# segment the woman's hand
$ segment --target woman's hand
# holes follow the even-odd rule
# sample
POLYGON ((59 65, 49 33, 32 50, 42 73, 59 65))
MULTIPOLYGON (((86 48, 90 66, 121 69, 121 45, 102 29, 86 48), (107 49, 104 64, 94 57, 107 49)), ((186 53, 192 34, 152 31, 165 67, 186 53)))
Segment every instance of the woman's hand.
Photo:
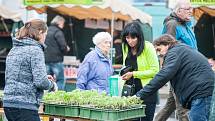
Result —
POLYGON ((53 81, 53 85, 54 85, 52 89, 52 91, 56 92, 57 90, 58 92, 58 87, 56 83, 56 82, 53 81))
POLYGON ((54 79, 56 78, 51 75, 47 75, 48 79, 52 81, 56 80, 54 79))
POLYGON ((133 76, 133 72, 128 72, 123 75, 122 76, 122 80, 128 80, 133 76))
POLYGON ((55 76, 49 75, 47 75, 48 78, 51 82, 52 80, 53 86, 51 89, 51 91, 58 91, 58 87, 55 80, 56 80, 55 76))

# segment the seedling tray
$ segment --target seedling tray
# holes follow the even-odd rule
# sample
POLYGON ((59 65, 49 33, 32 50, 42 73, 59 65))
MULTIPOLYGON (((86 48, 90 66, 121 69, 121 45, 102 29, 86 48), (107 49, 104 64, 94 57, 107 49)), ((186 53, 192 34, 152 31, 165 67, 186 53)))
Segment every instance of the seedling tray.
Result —
POLYGON ((80 110, 80 116, 81 118, 85 118, 95 120, 112 121, 124 120, 129 119, 141 117, 144 117, 145 115, 145 106, 141 105, 140 107, 135 107, 130 109, 120 110, 115 110, 99 109, 87 107, 81 107, 80 110))

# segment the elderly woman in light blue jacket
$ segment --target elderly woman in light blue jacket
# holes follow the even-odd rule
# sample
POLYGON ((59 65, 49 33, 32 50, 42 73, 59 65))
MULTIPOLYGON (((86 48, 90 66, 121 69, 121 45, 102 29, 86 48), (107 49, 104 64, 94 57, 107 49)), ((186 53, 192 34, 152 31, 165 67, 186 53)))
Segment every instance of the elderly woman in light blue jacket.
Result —
POLYGON ((101 92, 105 91, 108 95, 109 92, 109 88, 108 79, 113 73, 113 70, 111 61, 109 57, 109 53, 111 46, 112 37, 111 36, 108 32, 98 32, 93 38, 93 42, 95 45, 95 49, 88 53, 85 57, 82 63, 79 68, 78 73, 76 88, 83 90, 98 90, 96 91, 101 92))

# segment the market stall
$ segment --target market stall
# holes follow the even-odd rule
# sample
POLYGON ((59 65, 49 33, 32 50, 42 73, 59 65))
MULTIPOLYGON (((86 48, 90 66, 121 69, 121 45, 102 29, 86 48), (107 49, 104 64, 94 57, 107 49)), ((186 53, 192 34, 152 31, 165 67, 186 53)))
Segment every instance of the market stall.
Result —
POLYGON ((22 26, 23 24, 21 18, 21 13, 10 9, 6 6, 5 5, 0 3, 0 89, 3 89, 5 82, 5 64, 6 56, 9 50, 12 46, 12 40, 11 35, 13 36, 16 30, 22 26))
MULTIPOLYGON (((115 29, 116 30, 120 28, 122 29, 125 24, 129 21, 138 19, 143 23, 148 25, 151 26, 152 22, 152 17, 149 15, 140 10, 121 0, 106 0, 99 4, 79 5, 81 4, 55 4, 35 5, 27 6, 28 11, 29 10, 35 10, 39 13, 48 13, 48 17, 48 21, 54 17, 54 15, 59 14, 64 15, 67 19, 69 25, 70 30, 68 33, 70 37, 67 38, 71 40, 71 41, 67 42, 71 44, 71 48, 72 48, 74 52, 72 54, 76 56, 80 59, 82 60, 86 54, 86 53, 90 51, 88 48, 93 47, 93 43, 90 41, 92 37, 96 32, 101 31, 111 30, 112 36, 115 29), (95 26, 87 27, 89 21, 91 26, 93 23, 97 24, 95 26), (85 42, 85 46, 83 46, 84 44, 85 42), (77 48, 81 48, 80 50, 77 48)), ((152 33, 147 33, 145 36, 147 40, 151 40, 146 37, 149 36, 148 38, 152 38, 152 33)), ((147 29, 143 30, 147 32, 147 29)))
POLYGON ((40 5, 36 5, 26 7, 29 9, 34 9, 39 13, 43 13, 48 11, 46 10, 50 7, 62 14, 68 15, 80 19, 89 19, 87 18, 93 19, 97 19, 97 20, 101 19, 116 20, 118 19, 126 21, 139 19, 144 23, 148 23, 151 25, 152 18, 151 17, 151 16, 141 11, 125 2, 121 0, 105 0, 104 2, 100 4, 83 5, 77 4, 79 5, 69 4, 58 4, 40 5))
POLYGON ((206 57, 210 58, 214 58, 215 60, 215 7, 213 6, 202 6, 194 8, 194 16, 197 21, 196 26, 195 24, 194 31, 197 39, 198 49, 201 53, 203 53, 206 57))
MULTIPOLYGON (((98 4, 93 4, 95 3, 85 5, 81 4, 41 4, 37 4, 27 5, 27 10, 35 10, 39 13, 47 13, 47 24, 49 24, 53 17, 59 14, 63 16, 66 20, 66 24, 64 28, 64 33, 66 37, 67 42, 70 46, 71 50, 67 56, 75 56, 76 60, 80 60, 79 63, 83 60, 85 56, 94 46, 93 42, 91 41, 93 36, 100 31, 109 31, 113 36, 114 31, 121 31, 127 22, 138 19, 142 22, 145 40, 152 41, 152 30, 151 26, 152 22, 152 17, 140 10, 121 0, 103 0, 103 2, 98 4)), ((67 81, 66 90, 71 91, 68 89, 74 89, 75 81, 75 74, 79 65, 70 63, 65 65, 65 73, 66 77, 68 77, 67 81)), ((114 68, 118 69, 122 66, 114 66, 114 68)), ((114 53, 110 56, 113 57, 114 53)), ((74 60, 72 59, 66 59, 69 60, 74 60)))

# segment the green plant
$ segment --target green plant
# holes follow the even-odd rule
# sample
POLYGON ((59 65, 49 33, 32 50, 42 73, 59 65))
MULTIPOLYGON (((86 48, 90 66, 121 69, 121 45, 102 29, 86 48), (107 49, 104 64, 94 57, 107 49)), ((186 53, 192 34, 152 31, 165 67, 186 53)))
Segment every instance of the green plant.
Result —
POLYGON ((77 105, 81 106, 90 107, 101 109, 108 109, 115 110, 128 109, 142 104, 142 100, 136 97, 113 97, 107 96, 105 92, 99 94, 97 91, 93 90, 75 90, 71 92, 59 91, 45 94, 44 98, 43 99, 45 103, 59 104, 72 105, 77 105))

